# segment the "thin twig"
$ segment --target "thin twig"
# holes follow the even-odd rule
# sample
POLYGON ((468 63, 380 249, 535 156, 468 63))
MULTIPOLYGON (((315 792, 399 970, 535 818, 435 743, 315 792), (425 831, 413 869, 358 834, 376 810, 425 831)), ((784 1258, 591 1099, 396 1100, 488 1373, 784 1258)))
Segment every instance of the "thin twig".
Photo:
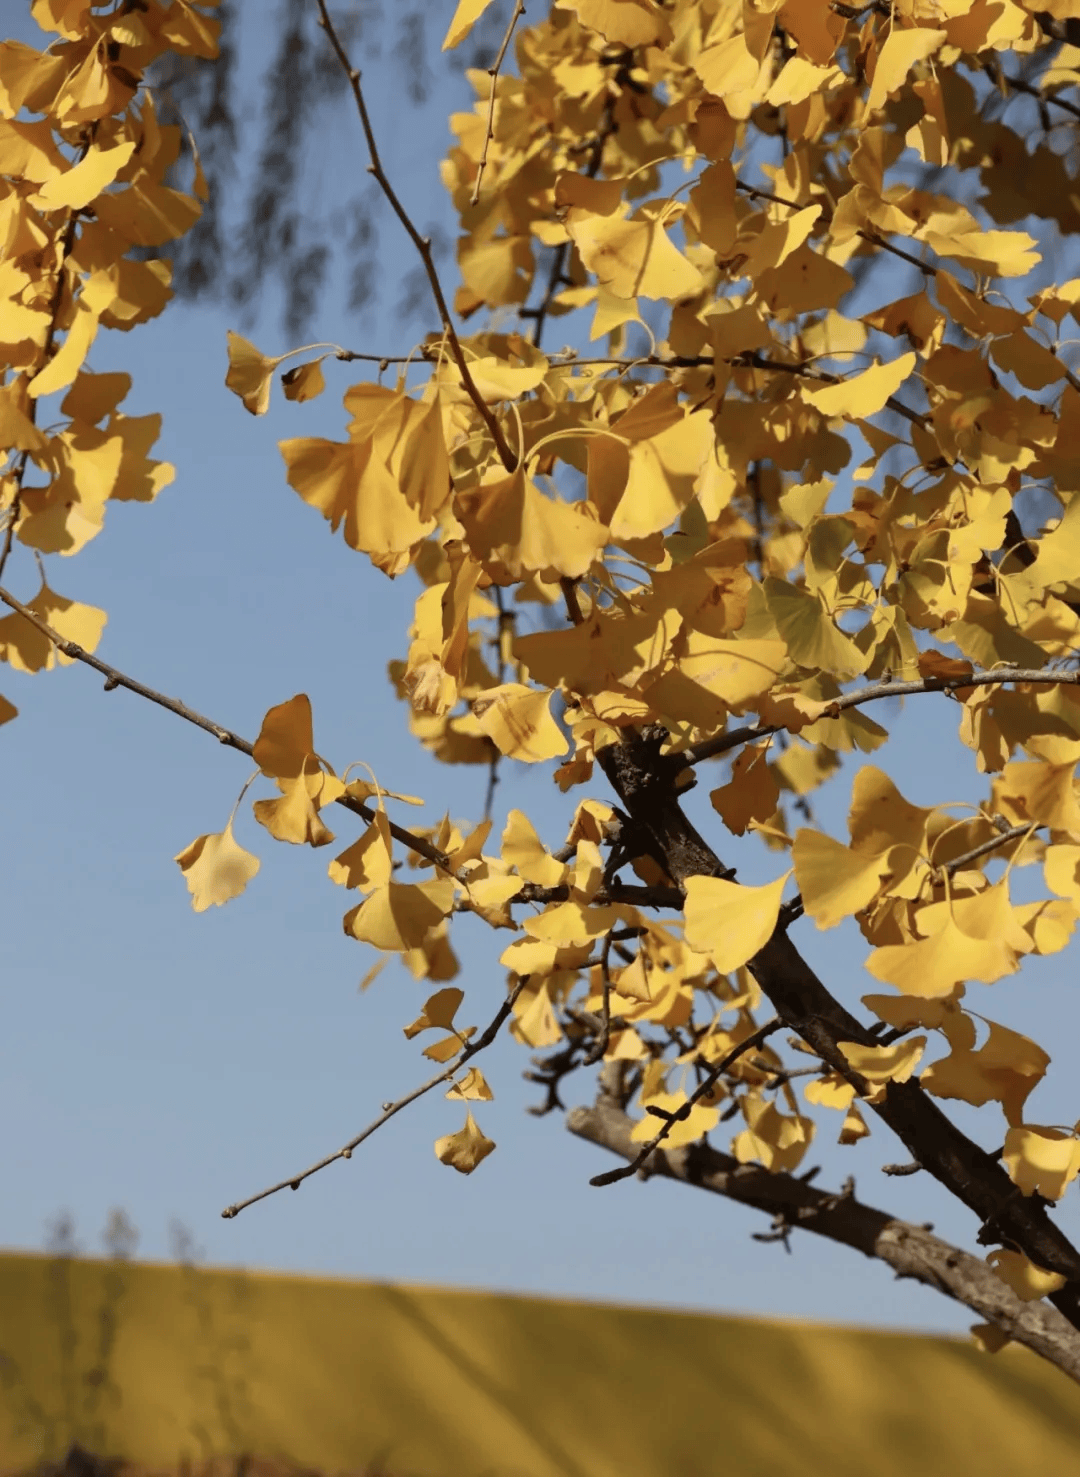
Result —
POLYGON ((483 176, 487 165, 490 145, 493 139, 497 80, 514 31, 518 22, 525 14, 525 7, 522 0, 518 0, 508 25, 495 61, 487 74, 490 80, 489 93, 489 104, 486 131, 473 192, 469 202, 474 206, 478 203, 483 176))
POLYGON ((420 255, 450 348, 462 379, 462 384, 491 435, 504 467, 511 472, 516 469, 517 459, 491 409, 484 401, 473 379, 452 319, 432 255, 430 239, 421 235, 399 199, 384 171, 361 87, 361 73, 352 65, 330 17, 325 0, 316 0, 320 15, 320 24, 325 31, 351 86, 365 137, 370 159, 369 169, 420 255))
MULTIPOLYGON (((906 682, 885 681, 838 696, 823 708, 819 718, 836 717, 842 711, 889 697, 902 697, 927 693, 941 693, 1009 683, 1051 685, 1080 685, 1080 670, 1004 668, 974 672, 961 676, 941 676, 906 682)), ((784 725, 757 724, 719 734, 690 746, 678 756, 683 765, 693 765, 723 753, 734 747, 784 731, 784 725)))
MULTIPOLYGON (((28 621, 52 642, 56 649, 69 658, 80 662, 106 676, 105 690, 126 689, 171 712, 213 736, 224 746, 253 757, 255 748, 250 741, 192 709, 185 704, 145 685, 63 637, 46 622, 1 586, 0 601, 28 621)), ((393 837, 451 876, 456 876, 445 853, 417 834, 389 820, 389 830, 393 837)), ((365 803, 346 793, 337 797, 335 802, 370 823, 375 819, 375 812, 365 803)))
POLYGON ((493 1042, 510 1014, 517 998, 527 982, 527 976, 519 980, 481 1036, 466 1044, 459 1056, 451 1065, 416 1089, 384 1107, 382 1113, 342 1148, 316 1162, 298 1174, 271 1186, 246 1199, 231 1205, 221 1212, 222 1218, 233 1218, 246 1208, 287 1188, 296 1191, 305 1180, 340 1159, 350 1159, 354 1150, 400 1111, 441 1084, 450 1080, 459 1069, 493 1042))
POLYGON ((589 1182, 592 1186, 603 1187, 634 1175, 667 1137, 674 1123, 688 1118, 692 1108, 713 1086, 724 1072, 745 1053, 761 1045, 767 1037, 783 1027, 784 1022, 776 1016, 731 1049, 706 1075, 678 1111, 663 1121, 659 1130, 630 1163, 593 1177, 589 1182))
POLYGON ((602 1006, 599 1030, 596 1039, 583 1058, 583 1065, 592 1065, 603 1058, 608 1048, 611 1028, 611 1018, 610 1001, 612 986, 610 967, 610 954, 613 942, 614 930, 609 929, 604 939, 599 962, 603 982, 602 991, 602 1006))
POLYGON ((947 872, 951 875, 972 861, 992 852, 1014 840, 1030 834, 1035 834, 1031 822, 1009 828, 963 854, 941 865, 939 870, 947 872))

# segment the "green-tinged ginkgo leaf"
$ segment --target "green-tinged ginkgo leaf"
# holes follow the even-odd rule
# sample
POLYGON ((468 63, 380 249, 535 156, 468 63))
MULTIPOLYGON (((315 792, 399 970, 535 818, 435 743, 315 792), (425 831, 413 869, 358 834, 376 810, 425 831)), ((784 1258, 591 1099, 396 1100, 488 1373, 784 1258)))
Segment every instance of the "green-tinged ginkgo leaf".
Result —
POLYGON ((483 1134, 469 1111, 464 1127, 456 1133, 441 1137, 435 1141, 434 1152, 441 1163, 446 1164, 464 1174, 471 1174, 482 1161, 493 1152, 497 1145, 483 1134))
POLYGON ((870 657, 840 630, 819 596, 780 579, 771 577, 764 581, 769 608, 792 661, 803 667, 826 672, 838 678, 849 677, 866 670, 870 657))
POLYGON ((709 955, 719 973, 727 974, 742 966, 760 950, 772 935, 778 919, 783 890, 791 873, 787 872, 773 882, 757 887, 745 886, 718 878, 691 876, 686 879, 685 930, 687 945, 697 952, 709 955))
POLYGON ((201 835, 174 858, 184 875, 192 900, 193 911, 201 912, 212 906, 220 906, 241 894, 260 868, 260 860, 235 842, 231 820, 223 832, 201 835))
POLYGON ((552 694, 549 690, 531 688, 519 683, 510 683, 489 689, 473 701, 473 713, 482 730, 503 755, 529 763, 535 763, 561 756, 567 752, 569 745, 551 714, 549 706, 552 694))
POLYGON ((227 387, 240 397, 245 406, 253 415, 263 415, 268 409, 271 383, 274 372, 284 356, 272 358, 263 354, 249 341, 230 330, 227 335, 229 366, 225 382, 227 387))

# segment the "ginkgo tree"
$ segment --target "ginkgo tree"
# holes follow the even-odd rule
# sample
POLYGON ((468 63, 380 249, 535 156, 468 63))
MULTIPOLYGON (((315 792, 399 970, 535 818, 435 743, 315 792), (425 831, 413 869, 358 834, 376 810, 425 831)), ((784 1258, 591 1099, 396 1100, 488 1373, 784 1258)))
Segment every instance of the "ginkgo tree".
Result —
MULTIPOLYGON (((282 694, 251 742, 95 656, 105 613, 52 590, 23 603, 2 582, 12 561, 74 554, 101 531, 110 500, 152 501, 174 472, 150 456, 161 418, 123 413, 130 377, 87 368, 94 336, 157 316, 172 292, 161 249, 193 226, 206 193, 196 140, 158 118, 153 71, 168 55, 214 60, 218 36, 212 0, 32 0, 43 44, 0 46, 0 435, 3 439, 0 656, 23 672, 79 660, 254 759, 262 787, 253 815, 275 841, 333 851, 328 880, 345 891, 344 931, 379 958, 397 957, 432 993, 406 1032, 437 1070, 337 1152, 224 1211, 227 1217, 355 1152, 366 1137, 423 1093, 444 1089, 458 1126, 435 1143, 440 1161, 469 1174, 493 1151, 482 1111, 493 1090, 476 1060, 505 1027, 541 1064, 550 1108, 571 1073, 593 1069, 599 1094, 568 1126, 624 1161, 592 1182, 660 1173, 767 1211, 778 1239, 800 1226, 882 1259, 975 1309, 985 1348, 1017 1339, 1080 1380, 1080 1255, 1054 1214, 1080 1169, 1080 1127, 1037 1121, 1026 1104, 1051 1065, 1044 1045, 972 1008, 968 993, 1068 948, 1080 909, 1080 382, 1074 369, 1080 278, 1067 275, 1078 232, 1080 0, 872 0, 559 0, 528 24, 517 2, 492 67, 474 74, 475 111, 455 116, 442 174, 461 226, 453 288, 384 171, 361 83, 326 0, 311 3, 349 85, 373 175, 428 276, 431 331, 345 388, 342 440, 306 436, 281 442, 284 480, 376 573, 416 583, 415 616, 390 675, 417 743, 446 764, 549 766, 552 785, 580 796, 565 843, 552 849, 522 810, 426 826, 368 770, 320 754, 309 698, 282 694), (911 1155, 896 1171, 932 1176, 973 1213, 982 1257, 802 1171, 816 1134, 854 1147, 881 1123, 911 1155), (869 756, 889 743, 881 703, 950 695, 981 803, 915 806, 869 756), (799 934, 855 920, 864 940, 868 989, 854 1014, 800 953, 799 934), (505 933, 504 978, 458 986, 453 926, 466 913, 505 933), (849 795, 846 834, 821 830, 806 797, 828 783, 849 795), (900 263, 921 273, 919 291, 870 309, 864 296, 900 263), (737 874, 750 847, 765 855, 772 880, 750 887, 737 874), (710 824, 691 822, 684 795, 709 785, 710 824), (560 318, 581 346, 549 353, 543 335, 560 318), (949 1115, 950 1103, 982 1110, 981 1142, 949 1115), (342 850, 330 816, 353 828, 342 850), (1018 871, 1038 878, 1019 901, 1018 871)), ((258 416, 277 390, 302 403, 326 390, 329 363, 371 359, 336 343, 271 355, 230 333, 226 385, 258 416)), ((196 911, 230 901, 254 881, 260 862, 235 840, 232 818, 176 855, 196 911)), ((489 4, 464 0, 437 21, 454 49, 489 4)))

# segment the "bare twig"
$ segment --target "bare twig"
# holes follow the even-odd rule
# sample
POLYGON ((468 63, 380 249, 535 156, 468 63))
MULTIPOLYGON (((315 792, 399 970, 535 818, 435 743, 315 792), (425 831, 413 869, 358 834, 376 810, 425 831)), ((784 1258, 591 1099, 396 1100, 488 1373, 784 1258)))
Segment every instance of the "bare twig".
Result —
MULTIPOLYGON (((1 586, 0 601, 35 626, 64 655, 88 666, 105 676, 105 691, 124 688, 163 708, 215 737, 223 745, 253 758, 254 748, 250 741, 192 709, 185 704, 145 685, 63 637, 46 622, 1 586)), ((393 837, 451 876, 455 875, 446 854, 419 835, 390 821, 389 830, 393 837)), ((335 802, 371 823, 376 813, 364 802, 344 793, 335 802)))
POLYGON ((430 239, 421 235, 399 199, 383 169, 361 86, 361 73, 352 65, 330 17, 325 0, 316 0, 322 26, 349 81, 357 107, 370 158, 369 169, 420 255, 450 348, 462 379, 462 384, 491 435, 501 460, 508 471, 516 470, 517 460, 496 417, 481 395, 473 379, 452 319, 432 255, 430 239))
POLYGON ((694 1105, 708 1093, 723 1073, 729 1069, 740 1056, 762 1044, 765 1039, 783 1026, 783 1022, 778 1016, 759 1028, 725 1054, 703 1078, 679 1110, 663 1121, 656 1135, 645 1144, 629 1164, 593 1177, 589 1182, 592 1186, 603 1187, 629 1177, 636 1173, 668 1136, 673 1124, 688 1117, 694 1105))
POLYGON ((475 206, 479 200, 483 176, 486 169, 490 144, 493 140, 497 82, 502 64, 518 21, 525 15, 525 7, 522 0, 517 1, 494 64, 488 70, 487 74, 490 80, 489 93, 489 105, 485 137, 470 203, 475 206))
MULTIPOLYGON (((1044 685, 1080 685, 1080 670, 1036 669, 1003 667, 953 676, 938 676, 910 681, 882 681, 839 696, 823 707, 820 718, 835 717, 845 710, 890 697, 901 697, 930 693, 944 693, 1010 683, 1044 685)), ((745 743, 764 738, 783 731, 783 725, 755 724, 720 734, 690 746, 678 756, 683 765, 694 765, 745 743)))
POLYGON ((304 1181, 339 1159, 350 1159, 354 1150, 399 1112, 438 1086, 450 1080, 459 1069, 493 1042, 511 1013, 514 1003, 527 982, 527 976, 519 980, 481 1036, 466 1044, 461 1053, 450 1066, 395 1102, 385 1105, 381 1114, 342 1148, 316 1162, 298 1174, 275 1184, 241 1201, 234 1203, 221 1212, 222 1218, 233 1218, 246 1208, 287 1188, 297 1190, 304 1181))
POLYGON ((1010 827, 995 836, 946 863, 941 864, 940 870, 947 872, 951 875, 969 863, 1004 846, 1015 840, 1035 832, 1031 823, 1010 827))

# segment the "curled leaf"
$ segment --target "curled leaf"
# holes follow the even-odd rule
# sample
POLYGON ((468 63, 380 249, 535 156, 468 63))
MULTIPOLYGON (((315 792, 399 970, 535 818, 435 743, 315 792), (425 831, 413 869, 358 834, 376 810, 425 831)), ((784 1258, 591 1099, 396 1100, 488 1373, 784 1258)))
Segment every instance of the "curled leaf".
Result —
POLYGON ((223 832, 200 835, 174 859, 185 876, 194 911, 201 912, 212 906, 220 906, 241 894, 260 868, 260 860, 235 842, 231 820, 223 832))
POLYGON ((470 1174, 497 1146, 481 1132, 470 1111, 468 1111, 464 1127, 456 1133, 437 1139, 434 1146, 436 1158, 464 1174, 470 1174))

